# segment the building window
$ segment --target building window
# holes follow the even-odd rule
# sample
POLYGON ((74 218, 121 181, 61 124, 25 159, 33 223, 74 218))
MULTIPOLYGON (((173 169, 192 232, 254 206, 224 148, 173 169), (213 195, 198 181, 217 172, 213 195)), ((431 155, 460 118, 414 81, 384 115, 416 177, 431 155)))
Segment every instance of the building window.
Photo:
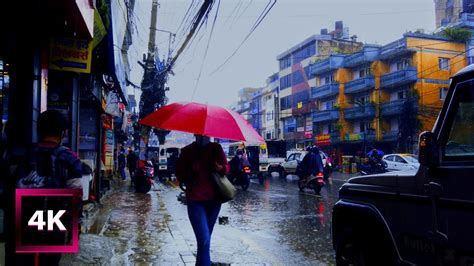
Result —
POLYGON ((439 90, 439 94, 440 100, 445 100, 448 92, 448 88, 446 87, 441 88, 439 90))
POLYGON ((335 100, 332 100, 328 101, 322 102, 321 110, 329 110, 333 109, 334 106, 336 101, 335 100))
POLYGON ((408 98, 407 97, 407 91, 405 90, 401 90, 403 91, 399 91, 397 94, 397 99, 399 100, 408 98))
POLYGON ((296 71, 292 73, 292 85, 296 85, 304 82, 304 79, 302 74, 301 71, 296 71))
POLYGON ((282 110, 286 109, 290 109, 292 106, 291 95, 289 96, 287 96, 280 99, 280 105, 282 110))
POLYGON ((442 70, 449 70, 449 58, 445 58, 441 57, 437 60, 439 60, 439 69, 442 70))
POLYGON ((329 74, 331 75, 328 75, 324 77, 325 84, 329 84, 334 82, 334 74, 329 74))
POLYGON ((284 76, 280 78, 280 88, 283 89, 290 87, 291 87, 292 83, 291 84, 291 79, 292 75, 290 74, 285 76, 284 76))
POLYGON ((363 78, 369 76, 371 76, 372 75, 371 70, 371 68, 369 67, 361 69, 359 71, 359 78, 363 78))
POLYGON ((357 106, 363 106, 368 104, 369 102, 370 104, 370 95, 363 95, 365 96, 358 97, 354 99, 354 105, 357 106))
POLYGON ((291 56, 289 55, 285 57, 280 60, 280 70, 284 69, 291 66, 291 56))
POLYGON ((266 121, 270 121, 274 119, 273 118, 274 114, 273 116, 273 111, 269 112, 267 112, 266 115, 266 121))
POLYGON ((402 70, 407 68, 411 66, 411 60, 409 59, 405 59, 398 61, 396 64, 397 70, 402 70))

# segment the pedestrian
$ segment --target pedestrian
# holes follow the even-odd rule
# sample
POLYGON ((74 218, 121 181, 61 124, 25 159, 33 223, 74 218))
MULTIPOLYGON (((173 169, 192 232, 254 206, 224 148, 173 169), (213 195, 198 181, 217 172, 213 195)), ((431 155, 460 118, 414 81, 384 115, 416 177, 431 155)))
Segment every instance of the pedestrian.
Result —
POLYGON ((127 166, 130 174, 131 182, 132 183, 134 183, 135 179, 135 173, 137 168, 138 162, 138 157, 134 151, 130 148, 128 149, 127 162, 127 166))
POLYGON ((188 216, 192 226, 197 242, 197 252, 196 265, 203 266, 211 265, 210 252, 211 235, 221 207, 221 203, 217 199, 217 194, 213 183, 210 176, 213 171, 219 172, 221 174, 227 174, 229 171, 229 166, 224 152, 220 144, 211 142, 209 137, 199 135, 195 135, 196 141, 189 145, 183 148, 177 163, 176 175, 179 182, 185 185, 186 189, 185 191, 187 203, 188 216))
MULTIPOLYGON (((37 126, 37 131, 39 138, 39 143, 33 155, 33 163, 28 166, 18 166, 14 174, 19 178, 18 187, 39 188, 73 188, 82 189, 82 164, 79 157, 67 147, 61 144, 63 138, 68 127, 68 121, 59 111, 53 110, 48 110, 38 115, 37 126), (28 177, 34 170, 38 176, 33 181, 28 179, 28 177)), ((61 253, 45 253, 39 255, 39 265, 58 265, 61 258, 61 253)), ((34 256, 30 254, 25 254, 17 257, 17 265, 34 265, 34 256)), ((58 244, 58 242, 66 242, 64 232, 54 232, 48 238, 49 243, 45 244, 58 244)), ((61 204, 62 207, 65 202, 59 202, 51 199, 46 202, 37 202, 38 206, 44 207, 44 204, 48 204, 48 208, 54 208, 55 204, 61 204)), ((35 206, 27 206, 24 211, 30 208, 35 208, 35 206)))
POLYGON ((122 180, 126 180, 126 171, 125 173, 126 161, 125 150, 122 146, 120 149, 120 152, 118 156, 118 167, 119 173, 122 179, 122 180))

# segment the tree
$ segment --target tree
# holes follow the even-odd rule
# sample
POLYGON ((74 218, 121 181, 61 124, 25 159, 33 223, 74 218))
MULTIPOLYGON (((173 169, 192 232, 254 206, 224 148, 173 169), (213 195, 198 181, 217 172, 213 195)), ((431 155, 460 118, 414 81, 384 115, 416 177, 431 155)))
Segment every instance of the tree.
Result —
POLYGON ((449 38, 456 41, 460 42, 464 42, 464 43, 470 40, 472 36, 472 32, 467 29, 461 28, 445 28, 441 33, 441 35, 449 38))

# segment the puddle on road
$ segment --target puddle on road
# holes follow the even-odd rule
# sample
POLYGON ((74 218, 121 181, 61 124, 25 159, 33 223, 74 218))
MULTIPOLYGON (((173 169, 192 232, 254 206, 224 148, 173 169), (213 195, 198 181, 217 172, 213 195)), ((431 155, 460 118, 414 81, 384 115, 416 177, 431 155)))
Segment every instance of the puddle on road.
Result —
POLYGON ((160 202, 156 199, 157 195, 152 192, 145 194, 141 194, 127 191, 114 192, 105 199, 95 224, 89 229, 89 234, 93 234, 102 235, 114 242, 113 247, 113 254, 121 264, 138 264, 142 263, 146 264, 156 262, 159 253, 164 242, 159 236, 159 233, 167 230, 168 215, 163 215, 164 204, 160 202))

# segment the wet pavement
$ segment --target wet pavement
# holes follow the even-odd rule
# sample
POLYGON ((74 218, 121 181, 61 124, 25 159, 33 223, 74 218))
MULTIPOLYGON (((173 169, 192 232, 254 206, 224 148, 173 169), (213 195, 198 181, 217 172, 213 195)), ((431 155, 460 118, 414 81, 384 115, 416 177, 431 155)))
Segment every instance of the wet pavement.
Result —
MULTIPOLYGON (((262 185, 253 179, 250 187, 246 192, 239 189, 235 200, 223 205, 220 216, 228 217, 229 223, 221 225, 217 223, 213 235, 210 258, 214 261, 236 265, 285 265, 289 264, 304 265, 335 265, 330 231, 331 217, 331 209, 337 198, 338 189, 349 176, 343 174, 335 173, 321 192, 321 196, 317 196, 309 189, 302 193, 298 191, 297 178, 291 175, 286 178, 281 178, 276 175, 269 178, 262 185)), ((193 232, 187 217, 186 206, 176 200, 180 190, 170 184, 157 183, 153 190, 146 194, 134 193, 127 184, 111 193, 103 201, 103 206, 88 227, 88 232, 80 235, 80 253, 63 255, 61 265, 194 265, 196 245, 193 232)))

